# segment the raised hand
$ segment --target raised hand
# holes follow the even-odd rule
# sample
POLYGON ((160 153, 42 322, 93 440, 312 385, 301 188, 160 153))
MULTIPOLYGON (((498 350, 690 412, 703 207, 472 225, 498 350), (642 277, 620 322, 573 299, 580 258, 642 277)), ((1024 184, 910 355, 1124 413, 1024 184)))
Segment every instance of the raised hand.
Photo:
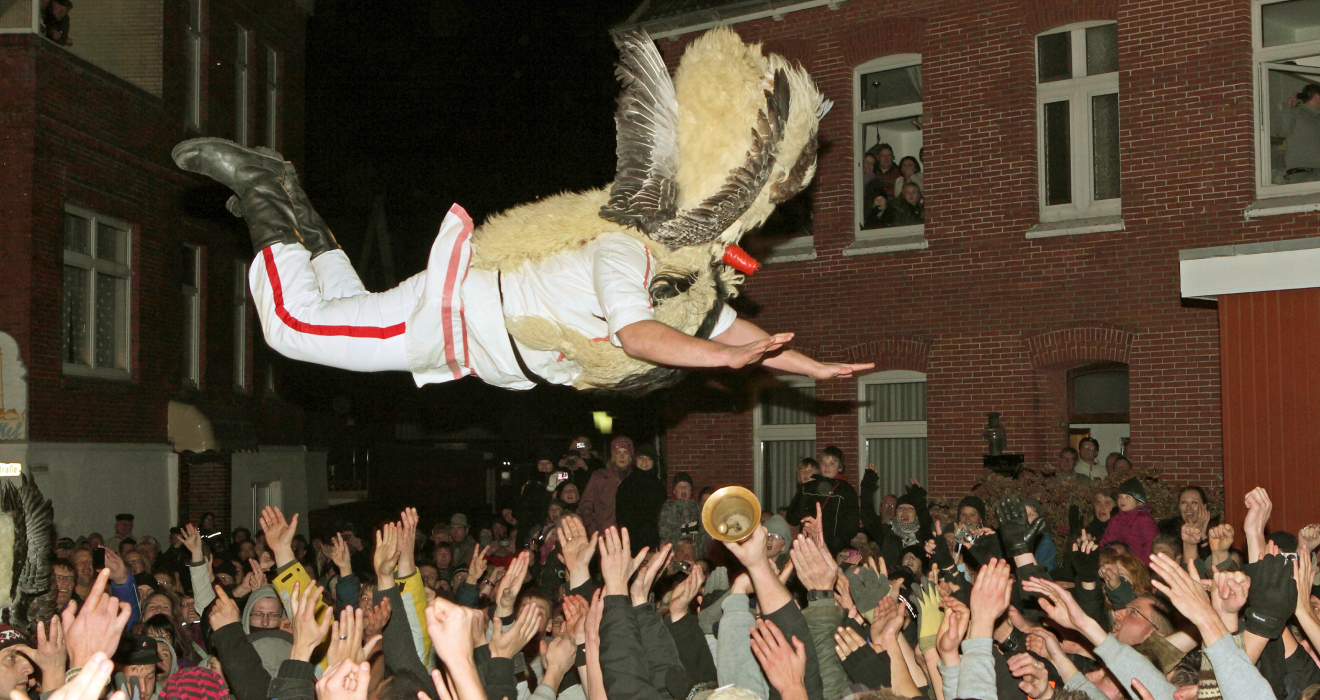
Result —
POLYGON ((843 575, 838 575, 835 580, 834 591, 836 603, 843 609, 855 608, 856 606, 851 595, 849 579, 843 575))
POLYGON ((805 646, 800 639, 793 637, 790 643, 774 623, 764 619, 758 619, 755 626, 751 628, 751 636, 750 641, 753 652, 771 685, 786 699, 799 700, 806 698, 805 679, 806 653, 805 646))
MULTIPOLYGON (((441 597, 437 598, 425 611, 427 629, 436 652, 447 666, 455 666, 472 660, 473 648, 473 618, 483 614, 479 611, 455 604, 441 597)), ((539 606, 527 606, 532 609, 539 606)))
POLYGON ((1294 575, 1297 591, 1297 600, 1295 613, 1301 621, 1306 615, 1316 620, 1316 616, 1310 605, 1311 592, 1314 581, 1315 573, 1312 563, 1313 559, 1311 551, 1303 548, 1299 545, 1297 558, 1293 563, 1294 575))
POLYGON ((366 700, 370 683, 370 664, 364 662, 360 664, 344 661, 330 668, 315 684, 315 697, 319 700, 366 700))
POLYGON ((1048 672, 1044 665, 1030 654, 1025 652, 1014 655, 1007 660, 1008 667, 1013 676, 1021 679, 1018 686, 1028 697, 1040 700, 1048 700, 1052 695, 1052 689, 1048 683, 1048 672))
POLYGON ((790 555, 799 579, 807 590, 833 591, 838 569, 827 549, 815 538, 799 535, 792 543, 790 555))
POLYGON ((597 550, 598 535, 594 534, 588 536, 584 524, 577 515, 566 515, 560 518, 558 536, 560 555, 568 572, 568 581, 570 588, 575 588, 586 582, 590 576, 589 565, 597 550))
POLYGON ((335 564, 339 571, 341 577, 346 577, 352 573, 350 549, 340 533, 335 533, 331 541, 331 546, 328 548, 330 560, 335 564))
POLYGON ((1236 617, 1237 613, 1245 606, 1250 591, 1251 581, 1247 575, 1239 570, 1232 572, 1216 572, 1213 576, 1213 580, 1211 596, 1212 606, 1221 617, 1228 615, 1236 617))
POLYGON ((334 621, 333 611, 327 610, 319 623, 315 618, 316 604, 323 592, 323 588, 309 585, 303 591, 301 582, 295 584, 289 600, 289 615, 292 625, 293 644, 290 658, 302 661, 310 661, 313 651, 326 637, 334 621))
MULTIPOLYGON (((586 623, 590 605, 581 595, 570 595, 565 597, 561 604, 565 615, 564 629, 574 640, 578 644, 584 644, 586 640, 586 623)), ((694 571, 700 571, 700 567, 694 567, 694 571)), ((679 594, 676 588, 675 597, 679 594)), ((671 617, 673 608, 671 604, 671 617)))
MULTIPOLYGON (((416 571, 415 561, 416 533, 419 520, 416 508, 408 507, 401 512, 401 520, 397 526, 397 545, 399 552, 399 558, 396 568, 396 576, 400 579, 406 579, 416 571)), ((469 579, 478 579, 479 575, 469 574, 469 579)))
POLYGON ((376 532, 375 540, 376 544, 373 559, 373 564, 377 577, 377 590, 387 590, 394 587, 395 569, 400 557, 398 533, 398 527, 393 523, 386 523, 382 528, 376 532))
MULTIPOLYGON (((692 600, 701 592, 705 577, 702 567, 694 566, 683 581, 673 589, 669 606, 670 620, 671 624, 678 621, 689 612, 692 600)), ((565 608, 566 614, 566 624, 567 622, 567 608, 565 608)))
POLYGON ((867 644, 867 640, 862 637, 855 629, 850 626, 841 626, 836 628, 834 636, 835 642, 835 651, 840 660, 845 660, 853 653, 867 644))
POLYGON ((36 650, 25 644, 16 645, 17 649, 31 660, 32 664, 41 671, 43 692, 56 689, 63 685, 68 658, 61 619, 57 616, 50 618, 48 627, 45 622, 38 621, 34 630, 37 643, 36 650))
POLYGON ((363 648, 364 630, 364 618, 363 611, 350 605, 345 607, 341 612, 338 620, 334 620, 332 614, 326 615, 332 619, 329 642, 325 660, 328 669, 342 662, 352 664, 365 660, 369 650, 363 648))
POLYGON ((514 613, 514 606, 530 566, 530 552, 522 551, 511 562, 507 572, 501 580, 495 592, 496 612, 497 617, 506 617, 514 613))
POLYGON ((871 627, 871 641, 878 651, 884 651, 893 649, 898 633, 902 629, 903 619, 903 614, 896 599, 886 596, 880 599, 874 611, 871 627))
POLYGON ((1234 527, 1225 523, 1211 528, 1208 533, 1209 546, 1212 552, 1227 554, 1232 545, 1235 535, 1234 527))
POLYGON ((473 546, 473 554, 468 569, 468 578, 467 580, 477 585, 485 571, 487 567, 487 555, 494 544, 483 547, 478 543, 473 546))
POLYGON ((368 639, 380 635, 388 622, 392 612, 392 604, 389 597, 383 597, 375 605, 362 609, 363 638, 368 639))
POLYGON ((198 528, 190 523, 186 523, 183 529, 183 544, 187 548, 191 555, 190 561, 195 563, 203 561, 202 539, 198 528))
POLYGON ((273 506, 265 506, 262 511, 259 521, 267 543, 271 550, 277 567, 282 567, 294 561, 294 554, 292 548, 292 540, 295 535, 299 516, 295 513, 292 518, 286 521, 285 517, 280 508, 273 506))
POLYGON ((749 537, 741 542, 731 542, 725 543, 725 547, 750 571, 760 567, 768 567, 768 561, 766 553, 766 543, 767 531, 764 526, 758 526, 749 537))
POLYGON ((1012 588, 1012 584, 1008 563, 996 558, 991 558, 978 574, 970 595, 971 620, 969 626, 969 637, 990 637, 999 618, 1008 609, 1012 588))
MULTIPOLYGON (((114 671, 114 665, 104 652, 95 652, 81 664, 81 671, 71 680, 65 683, 62 672, 57 680, 43 675, 42 684, 43 689, 54 680, 54 690, 46 700, 97 700, 102 694, 114 671)), ((121 690, 111 694, 107 700, 126 700, 126 693, 121 690)), ((16 700, 28 697, 22 691, 13 690, 10 697, 16 700)))
POLYGON ((1208 648, 1228 631, 1214 609, 1196 573, 1193 562, 1188 563, 1188 570, 1184 570, 1173 560, 1163 553, 1153 555, 1150 560, 1151 569, 1163 580, 1158 580, 1152 577, 1152 586, 1167 596, 1172 604, 1190 621, 1194 623, 1201 632, 1204 645, 1208 648))
POLYGON ((1014 557, 1032 553, 1034 549, 1033 543, 1047 527, 1043 517, 1038 517, 1032 522, 1028 523, 1027 513, 1021 499, 1015 496, 1011 496, 1002 500, 996 510, 1000 520, 1000 535, 1009 556, 1014 557))
POLYGON ((1048 658, 1053 663, 1058 664, 1057 659, 1065 655, 1058 637, 1044 627, 1031 627, 1027 632, 1027 647, 1030 652, 1044 658, 1048 658))
POLYGON ((110 580, 118 585, 123 585, 129 581, 130 573, 126 565, 120 556, 115 552, 108 548, 103 548, 105 555, 105 567, 110 573, 110 580))
POLYGON ((942 601, 945 608, 945 614, 937 633, 936 648, 945 666, 953 666, 960 663, 960 646, 967 633, 970 620, 970 611, 966 606, 956 599, 950 596, 945 596, 942 601))
POLYGON ((510 658, 529 643, 536 634, 545 628, 545 610, 538 605, 527 604, 522 607, 515 621, 507 630, 497 623, 493 628, 490 643, 490 652, 493 658, 510 658))
POLYGON ((601 570, 606 595, 629 595, 628 581, 640 565, 647 551, 644 547, 635 558, 631 556, 631 546, 626 527, 621 530, 612 526, 605 530, 604 535, 601 539, 601 570))
POLYGON ((1094 644, 1100 644, 1107 633, 1084 612, 1071 594, 1053 581, 1033 577, 1022 584, 1023 589, 1042 596, 1036 601, 1049 617, 1064 628, 1081 631, 1090 638, 1099 629, 1099 638, 1092 640, 1094 644))
POLYGON ((221 586, 213 586, 216 594, 216 601, 212 604, 209 619, 209 623, 212 630, 217 630, 224 626, 235 623, 240 621, 240 614, 237 606, 221 586))
POLYGON ((1309 552, 1313 552, 1320 543, 1320 524, 1311 524, 1302 528, 1298 533, 1298 552, 1300 553, 1303 549, 1309 552))
POLYGON ((667 565, 671 555, 671 547, 670 543, 665 543, 646 566, 640 570, 630 587, 629 592, 632 605, 636 606, 644 604, 648 601, 650 590, 659 572, 664 569, 667 565))
POLYGON ((1198 546, 1202 540, 1203 532, 1199 526, 1189 523, 1184 523, 1181 528, 1181 540, 1185 545, 1198 546))
POLYGON ((1264 554, 1265 537, 1264 529, 1272 512, 1272 503, 1264 488, 1258 487, 1246 494, 1244 501, 1248 511, 1243 524, 1244 534, 1247 541, 1249 562, 1253 563, 1261 558, 1264 554))

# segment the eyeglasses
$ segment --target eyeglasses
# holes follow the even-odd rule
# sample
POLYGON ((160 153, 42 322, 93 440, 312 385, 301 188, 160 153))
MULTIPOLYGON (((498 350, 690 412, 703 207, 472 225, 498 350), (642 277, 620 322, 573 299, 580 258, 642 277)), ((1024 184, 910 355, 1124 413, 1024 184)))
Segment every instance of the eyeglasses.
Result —
POLYGON ((772 549, 776 542, 784 542, 786 538, 774 533, 767 533, 766 548, 768 550, 772 549))
POLYGON ((1130 604, 1122 609, 1124 610, 1136 614, 1148 623, 1153 628, 1157 628, 1156 624, 1136 607, 1130 604))
POLYGON ((277 623, 282 619, 283 613, 278 611, 274 612, 264 613, 254 611, 250 613, 250 620, 255 620, 269 622, 275 622, 277 623))

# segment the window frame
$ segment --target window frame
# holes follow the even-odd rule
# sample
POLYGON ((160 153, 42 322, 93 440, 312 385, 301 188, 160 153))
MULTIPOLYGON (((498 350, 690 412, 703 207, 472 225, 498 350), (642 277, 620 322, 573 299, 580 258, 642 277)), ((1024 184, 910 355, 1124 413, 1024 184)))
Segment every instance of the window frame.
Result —
POLYGON ((773 382, 792 388, 815 387, 816 383, 813 379, 796 375, 775 375, 766 381, 757 383, 753 388, 752 413, 753 418, 752 445, 754 461, 753 470, 753 490, 759 500, 766 502, 767 495, 763 493, 764 459, 763 442, 776 441, 792 441, 809 440, 816 441, 816 421, 809 424, 768 425, 762 424, 762 407, 760 396, 762 389, 774 386, 773 382))
POLYGON ((89 278, 86 300, 88 324, 86 348, 81 350, 87 364, 70 363, 64 360, 66 349, 61 338, 60 350, 63 375, 89 377, 120 381, 132 381, 133 347, 132 338, 134 227, 126 222, 73 205, 65 204, 61 214, 71 214, 89 221, 89 253, 85 254, 66 249, 62 240, 63 267, 74 267, 87 271, 89 278), (119 352, 123 352, 125 368, 96 366, 96 287, 95 278, 97 274, 122 279, 125 283, 125 295, 119 352), (125 232, 125 263, 121 264, 97 258, 95 254, 101 224, 125 232))
POLYGON ((281 57, 279 51, 268 43, 265 47, 266 59, 266 80, 265 84, 266 100, 266 146, 273 150, 279 150, 279 117, 281 57))
MULTIPOLYGON (((1040 221, 1044 223, 1103 217, 1122 216, 1121 169, 1120 174, 1120 196, 1109 200, 1094 200, 1095 179, 1094 168, 1092 98, 1112 94, 1119 95, 1119 70, 1099 75, 1078 77, 1079 70, 1084 72, 1086 64, 1085 29, 1118 23, 1110 20, 1075 23, 1056 27, 1033 36, 1033 79, 1036 93, 1038 198, 1040 221), (1047 205, 1045 106, 1065 99, 1069 101, 1070 151, 1072 202, 1065 204, 1047 205), (1071 32, 1071 52, 1072 78, 1045 83, 1039 83, 1039 40, 1042 36, 1071 32)), ((1121 111, 1119 133, 1121 139, 1121 111)))
POLYGON ((197 132, 201 132, 203 40, 204 34, 203 25, 203 0, 185 0, 185 36, 187 63, 186 71, 184 124, 187 129, 197 132))
POLYGON ((1131 414, 1130 365, 1124 363, 1107 361, 1089 364, 1067 370, 1065 391, 1069 424, 1131 424, 1131 414), (1076 399, 1075 382, 1079 377, 1094 373, 1118 371, 1121 370, 1129 375, 1129 412, 1095 413, 1077 413, 1076 408, 1076 399))
MULTIPOLYGON (((1268 48, 1263 46, 1263 7, 1267 5, 1280 4, 1291 0, 1252 0, 1252 11, 1253 85, 1256 157, 1256 194, 1259 199, 1320 193, 1320 181, 1290 184, 1272 184, 1272 163, 1270 119, 1272 106, 1269 101, 1268 88, 1268 64, 1301 57, 1320 56, 1320 40, 1309 41, 1268 48)), ((1314 69, 1320 74, 1320 66, 1300 66, 1304 68, 1314 69)))
POLYGON ((863 461, 869 461, 866 445, 867 439, 890 438, 927 438, 929 418, 923 421, 870 422, 866 420, 866 390, 868 386, 879 384, 927 383, 927 374, 911 370, 882 370, 864 375, 858 378, 858 453, 863 461))
MULTIPOLYGON (((863 229, 864 219, 864 202, 863 163, 865 151, 864 142, 864 129, 867 124, 906 118, 920 118, 924 120, 924 90, 925 76, 923 67, 923 101, 867 111, 861 109, 862 98, 859 81, 864 74, 923 65, 921 53, 902 53, 876 58, 854 67, 852 72, 854 152, 853 185, 853 232, 855 241, 873 241, 924 236, 925 224, 873 229, 863 229)), ((926 163, 921 163, 923 174, 926 163)))
POLYGON ((198 245, 183 242, 182 248, 191 254, 193 261, 193 280, 182 280, 181 289, 182 301, 189 314, 185 315, 184 323, 179 324, 184 328, 183 342, 186 353, 182 359, 181 381, 185 387, 196 389, 200 387, 201 343, 202 250, 198 245))
POLYGON ((234 285, 232 301, 233 321, 233 391, 240 393, 247 393, 249 389, 247 356, 248 352, 248 284, 247 280, 249 266, 245 260, 234 260, 234 285))
POLYGON ((250 110, 251 54, 253 34, 252 30, 236 22, 235 61, 235 98, 236 102, 235 115, 235 141, 243 146, 250 146, 250 110))

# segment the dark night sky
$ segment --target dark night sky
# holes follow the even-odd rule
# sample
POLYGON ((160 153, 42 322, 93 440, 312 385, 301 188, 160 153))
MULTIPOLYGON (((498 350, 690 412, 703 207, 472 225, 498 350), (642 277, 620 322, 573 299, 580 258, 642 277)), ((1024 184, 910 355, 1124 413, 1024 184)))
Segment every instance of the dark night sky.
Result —
MULTIPOLYGON (((427 0, 390 4, 352 0, 319 0, 308 24, 304 180, 311 198, 355 263, 359 259, 374 195, 384 194, 397 276, 401 279, 422 270, 440 221, 452 203, 462 204, 478 223, 491 213, 555 192, 601 186, 612 180, 614 171, 614 101, 619 89, 612 74, 616 53, 607 29, 624 21, 641 0, 427 0)), ((289 397, 313 414, 326 412, 335 395, 351 395, 356 415, 382 422, 415 421, 437 428, 458 428, 476 421, 504 434, 572 430, 600 401, 560 387, 520 393, 491 389, 472 379, 417 390, 406 373, 354 374, 289 361, 282 380, 289 397)), ((363 275, 369 289, 385 287, 379 276, 363 275)))

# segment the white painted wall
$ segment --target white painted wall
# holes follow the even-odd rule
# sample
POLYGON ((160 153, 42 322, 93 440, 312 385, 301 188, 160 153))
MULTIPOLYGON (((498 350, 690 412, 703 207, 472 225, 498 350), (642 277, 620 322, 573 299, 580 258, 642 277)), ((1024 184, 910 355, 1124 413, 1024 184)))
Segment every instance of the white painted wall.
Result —
POLYGON ((253 484, 274 481, 281 481, 282 509, 288 518, 300 513, 297 531, 307 536, 309 500, 308 474, 315 459, 320 461, 320 472, 318 500, 325 501, 325 455, 321 453, 308 453, 303 446, 261 446, 256 453, 235 453, 232 457, 232 522, 234 527, 247 527, 255 531, 259 530, 258 514, 253 511, 253 484))
POLYGON ((167 539, 169 529, 177 519, 178 456, 166 444, 30 443, 0 446, 0 461, 16 461, 23 464, 25 472, 32 473, 42 493, 53 501, 58 535, 75 537, 95 531, 108 538, 114 534, 114 515, 127 512, 135 515, 135 536, 152 535, 161 540, 167 539))
POLYGON ((1076 429, 1089 429, 1091 436, 1099 442, 1100 447, 1097 461, 1103 464, 1106 457, 1110 452, 1122 452, 1121 438, 1130 437, 1130 424, 1073 424, 1069 427, 1076 429))

